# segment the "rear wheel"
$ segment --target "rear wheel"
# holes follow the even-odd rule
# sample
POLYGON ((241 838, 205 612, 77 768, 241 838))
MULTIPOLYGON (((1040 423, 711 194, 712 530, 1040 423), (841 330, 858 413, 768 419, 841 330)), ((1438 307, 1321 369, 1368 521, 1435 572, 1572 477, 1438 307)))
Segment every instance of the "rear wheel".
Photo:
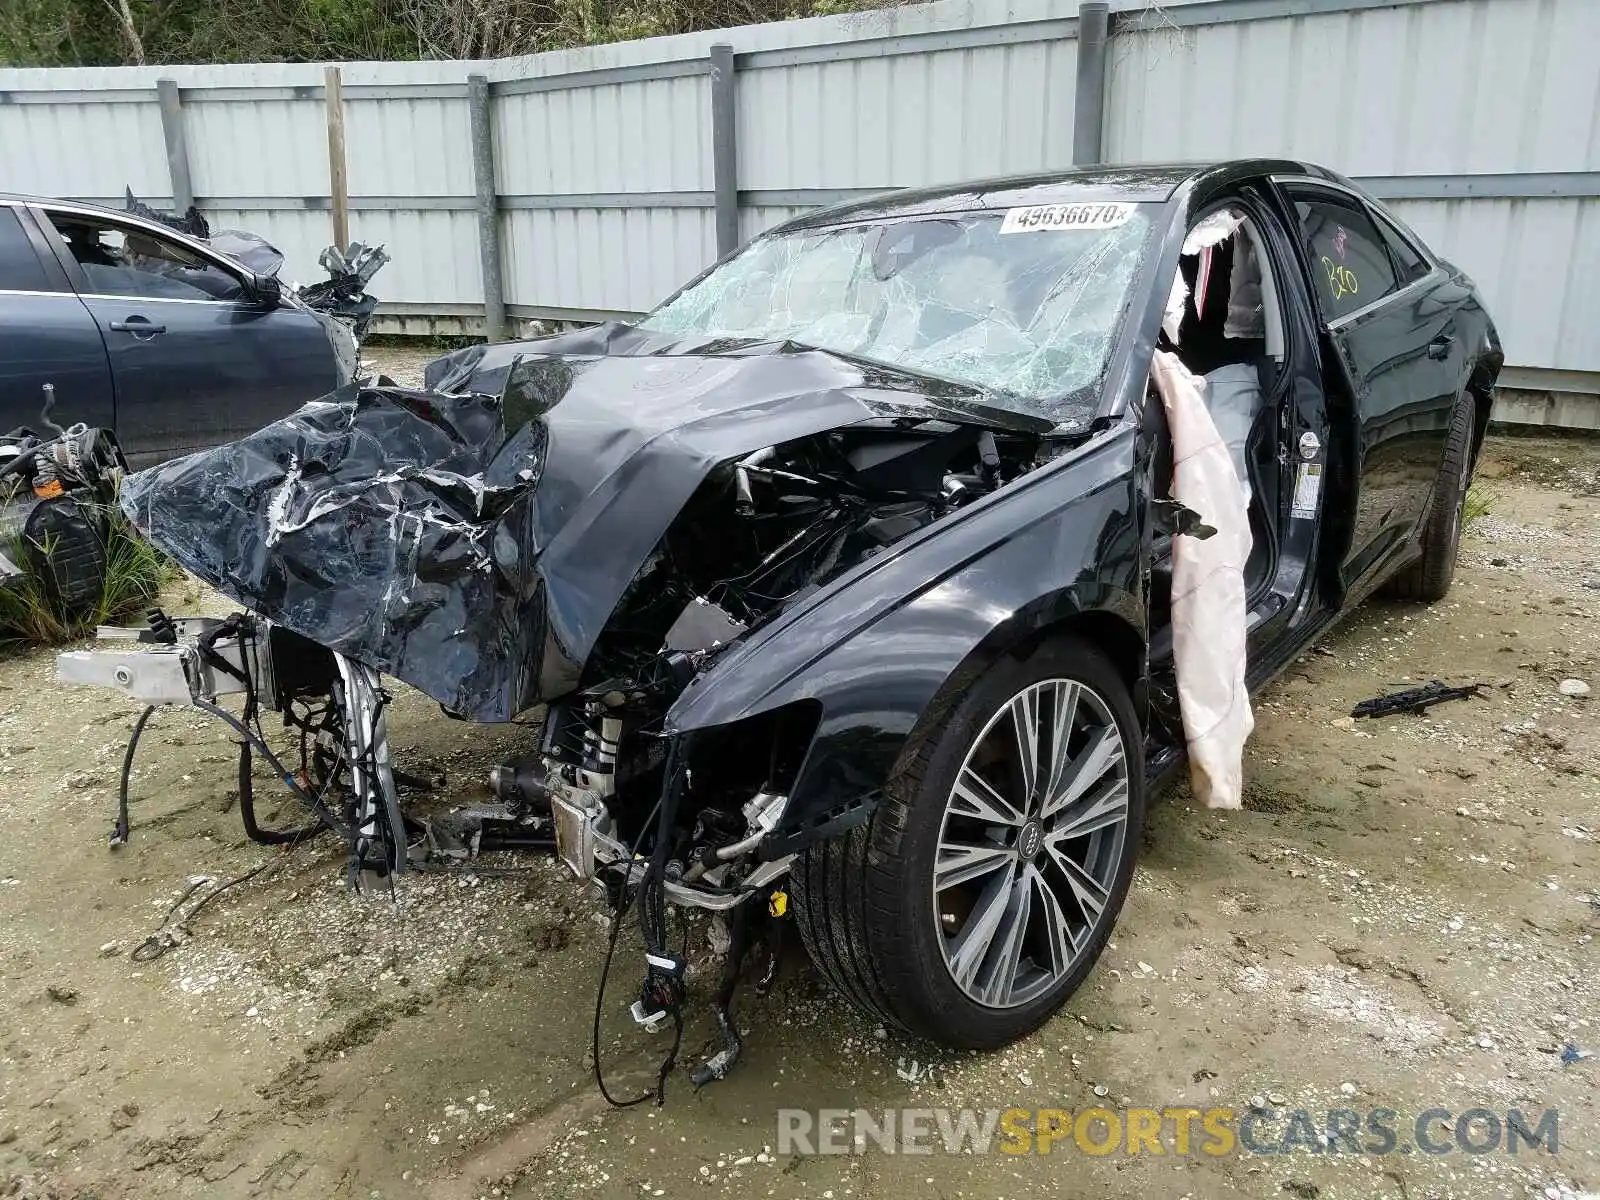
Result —
POLYGON ((1457 404, 1447 437, 1444 456, 1423 530, 1421 556, 1391 579, 1387 589, 1388 594, 1400 599, 1430 602, 1444 598, 1449 591, 1457 558, 1465 501, 1472 475, 1472 443, 1474 408, 1470 394, 1457 404))
POLYGON ((1083 641, 1062 639, 994 665, 914 747, 868 824, 805 852, 791 877, 799 927, 812 960, 842 993, 870 1013, 948 1046, 989 1049, 1011 1042, 1042 1024, 1078 986, 1099 956, 1129 887, 1142 827, 1144 790, 1141 738, 1126 686, 1107 658, 1083 641))

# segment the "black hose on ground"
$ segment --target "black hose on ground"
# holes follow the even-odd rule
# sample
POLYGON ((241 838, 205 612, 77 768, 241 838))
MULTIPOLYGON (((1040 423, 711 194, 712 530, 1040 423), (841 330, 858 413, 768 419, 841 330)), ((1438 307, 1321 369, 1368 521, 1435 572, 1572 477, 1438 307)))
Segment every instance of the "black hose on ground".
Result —
POLYGON ((343 826, 319 799, 298 783, 270 746, 260 739, 238 718, 210 701, 196 699, 192 702, 194 707, 225 722, 250 746, 262 753, 286 787, 312 810, 319 824, 338 833, 348 841, 349 835, 343 826))
POLYGON ((271 846, 297 843, 324 831, 328 826, 319 820, 301 828, 285 830, 261 829, 257 823, 254 804, 251 745, 250 741, 240 741, 239 746, 239 764, 238 779, 240 810, 244 829, 248 837, 258 844, 271 846))
POLYGON ((129 805, 129 794, 131 770, 137 746, 148 721, 155 714, 157 706, 152 705, 145 708, 134 725, 125 753, 119 781, 119 798, 118 811, 110 844, 113 848, 126 844, 130 834, 129 805))
MULTIPOLYGON (((261 845, 282 845, 298 843, 325 829, 332 829, 342 834, 343 830, 318 801, 298 785, 266 746, 261 747, 280 776, 296 795, 312 809, 317 818, 315 823, 301 828, 288 830, 261 829, 256 820, 251 765, 251 746, 256 740, 249 730, 220 708, 202 703, 203 709, 226 720, 245 740, 240 742, 239 783, 241 815, 246 835, 261 845)), ((110 844, 113 848, 126 844, 131 834, 130 811, 130 788, 131 772, 137 748, 148 722, 158 709, 153 705, 145 708, 135 722, 125 753, 119 779, 118 811, 110 844)))

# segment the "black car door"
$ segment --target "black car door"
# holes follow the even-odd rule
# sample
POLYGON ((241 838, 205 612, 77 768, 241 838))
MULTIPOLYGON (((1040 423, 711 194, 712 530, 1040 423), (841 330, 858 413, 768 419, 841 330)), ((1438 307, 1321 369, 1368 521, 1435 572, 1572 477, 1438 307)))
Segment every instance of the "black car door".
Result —
POLYGON ((1448 271, 1438 267, 1388 223, 1357 194, 1319 181, 1279 180, 1299 232, 1337 376, 1330 381, 1330 415, 1344 445, 1345 457, 1331 466, 1330 489, 1340 496, 1343 509, 1328 531, 1337 531, 1337 576, 1344 590, 1360 593, 1394 563, 1393 555, 1409 545, 1425 514, 1438 473, 1453 405, 1464 387, 1467 374, 1465 340, 1455 318, 1470 292, 1448 271))
POLYGON ((137 468, 243 436, 338 386, 335 353, 324 326, 309 312, 273 298, 258 299, 247 271, 190 242, 147 225, 86 209, 49 207, 41 210, 57 237, 57 253, 104 338, 117 398, 117 433, 131 466, 137 468))
POLYGON ((112 427, 114 421, 113 388, 104 345, 94 319, 77 296, 26 209, 0 203, 0 433, 25 425, 43 433, 40 417, 44 383, 54 384, 56 399, 54 418, 61 426, 81 421, 92 426, 112 427))

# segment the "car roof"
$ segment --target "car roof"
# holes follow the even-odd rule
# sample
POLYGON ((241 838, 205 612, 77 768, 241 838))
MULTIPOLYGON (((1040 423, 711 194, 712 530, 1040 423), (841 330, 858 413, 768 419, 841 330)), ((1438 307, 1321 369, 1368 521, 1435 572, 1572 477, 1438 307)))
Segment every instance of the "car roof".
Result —
POLYGON ((102 215, 149 231, 162 237, 179 243, 202 256, 248 270, 250 269, 231 256, 218 250, 205 238, 200 238, 165 224, 128 211, 84 201, 23 195, 12 193, 0 193, 0 207, 16 205, 39 205, 60 210, 69 215, 75 214, 93 216, 102 215))
POLYGON ((32 196, 12 193, 0 193, 0 206, 25 205, 38 205, 59 210, 69 215, 75 214, 93 217, 101 215, 138 226, 182 242, 192 248, 204 243, 183 232, 135 213, 90 202, 68 199, 32 196))
POLYGON ((1245 179, 1281 174, 1304 175, 1349 185, 1340 175, 1314 164, 1290 159, 1260 158, 1214 162, 1082 167, 1045 173, 1008 176, 885 192, 805 214, 778 227, 786 231, 885 218, 1005 209, 1024 206, 1089 201, 1166 202, 1186 183, 1201 193, 1245 179))
POLYGON ((140 220, 135 214, 91 202, 65 198, 39 196, 0 192, 0 205, 24 204, 29 205, 59 206, 90 211, 118 217, 140 220))

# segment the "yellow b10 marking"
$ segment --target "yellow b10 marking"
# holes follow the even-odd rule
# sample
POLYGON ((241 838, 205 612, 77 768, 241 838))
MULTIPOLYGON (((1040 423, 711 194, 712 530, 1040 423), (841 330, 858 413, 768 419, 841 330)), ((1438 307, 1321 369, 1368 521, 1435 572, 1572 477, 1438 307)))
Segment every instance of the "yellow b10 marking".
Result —
POLYGON ((1334 262, 1326 256, 1322 256, 1321 261, 1326 271, 1331 292, 1335 300, 1340 300, 1349 295, 1355 295, 1358 291, 1358 281, 1354 272, 1347 267, 1334 262))

